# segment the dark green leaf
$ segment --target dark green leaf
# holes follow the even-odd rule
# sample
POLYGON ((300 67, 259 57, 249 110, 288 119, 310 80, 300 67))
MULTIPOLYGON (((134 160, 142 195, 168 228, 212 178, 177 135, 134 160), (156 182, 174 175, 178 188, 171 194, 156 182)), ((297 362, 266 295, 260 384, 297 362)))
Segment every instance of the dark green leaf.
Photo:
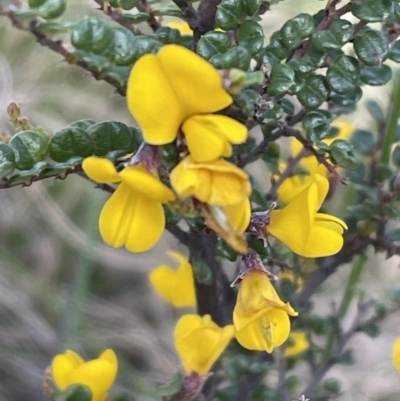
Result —
POLYGON ((360 129, 353 132, 352 136, 350 141, 354 148, 354 150, 363 155, 371 155, 376 145, 376 141, 375 137, 372 132, 360 129))
POLYGON ((103 19, 93 17, 89 17, 80 21, 74 25, 71 31, 71 42, 77 49, 97 53, 102 53, 108 46, 111 42, 113 36, 111 30, 103 19))
POLYGON ((341 391, 341 386, 340 382, 336 379, 332 378, 330 378, 323 381, 323 389, 327 391, 334 394, 339 394, 341 391))
POLYGON ((280 95, 286 93, 293 84, 294 84, 295 74, 293 70, 289 65, 285 64, 279 64, 273 67, 272 72, 268 86, 267 91, 270 96, 275 96, 280 95))
MULTIPOLYGON (((397 228, 387 233, 386 236, 389 241, 395 242, 399 242, 400 240, 400 228, 397 228)), ((400 303, 400 297, 398 302, 400 303)), ((400 295, 400 291, 399 294, 400 295)))
POLYGON ((13 149, 8 145, 4 143, 0 143, 0 179, 1 179, 10 173, 14 170, 16 166, 15 163, 15 155, 13 149))
POLYGON ((396 40, 391 46, 388 54, 388 58, 396 62, 396 63, 400 63, 400 40, 396 40))
POLYGON ((131 153, 137 150, 141 142, 141 137, 138 129, 130 128, 118 121, 107 121, 95 124, 88 128, 85 132, 92 138, 93 144, 93 153, 98 156, 105 156, 108 152, 116 150, 123 150, 127 153, 131 153))
POLYGON ((392 71, 390 67, 384 64, 377 66, 366 66, 362 68, 360 77, 361 81, 368 85, 375 86, 380 86, 386 84, 392 77, 392 71))
POLYGON ((314 46, 318 49, 322 51, 327 51, 340 49, 342 46, 350 40, 354 32, 354 28, 352 23, 348 21, 340 19, 335 19, 332 23, 328 30, 319 30, 315 32, 312 36, 312 42, 314 46))
POLYGON ((160 48, 162 47, 162 43, 152 36, 143 35, 135 37, 133 41, 132 46, 134 50, 134 54, 133 58, 135 62, 141 57, 146 54, 152 53, 153 54, 157 53, 160 48))
POLYGON ((368 100, 365 105, 366 105, 366 107, 369 112, 375 120, 381 123, 384 123, 385 121, 385 117, 383 111, 381 107, 376 101, 372 100, 368 100))
POLYGON ((64 0, 45 0, 36 10, 38 16, 44 19, 54 19, 59 17, 65 12, 66 8, 66 1, 64 0))
POLYGON ((351 13, 355 16, 361 20, 371 22, 377 22, 382 21, 390 16, 392 1, 390 0, 351 0, 351 13))
POLYGON ((69 31, 68 30, 65 25, 57 22, 49 21, 44 21, 46 22, 42 22, 37 25, 37 28, 39 31, 47 36, 50 36, 62 33, 66 33, 69 31))
POLYGON ((380 65, 388 52, 388 42, 386 36, 381 32, 376 30, 369 29, 361 31, 354 41, 354 48, 356 53, 360 60, 366 64, 371 66, 380 65))
POLYGON ((331 92, 330 97, 333 102, 341 106, 345 106, 345 107, 354 105, 356 103, 361 99, 363 93, 361 88, 360 87, 356 87, 352 92, 344 94, 338 94, 334 92, 331 92))
POLYGON ((244 0, 222 0, 220 4, 217 6, 217 10, 215 20, 215 26, 224 30, 230 30, 235 29, 238 24, 239 19, 245 15, 246 8, 244 0))
POLYGON ((332 117, 328 111, 322 110, 316 110, 310 112, 306 114, 302 121, 302 125, 308 137, 314 141, 319 141, 325 138, 328 134, 332 117))
POLYGON ((13 136, 9 143, 15 153, 15 164, 18 169, 23 170, 27 170, 33 167, 35 163, 42 160, 46 157, 49 144, 49 137, 34 131, 23 131, 13 136))
POLYGON ((236 261, 237 257, 237 253, 222 239, 219 239, 217 248, 217 252, 218 256, 228 260, 232 262, 236 261))
POLYGON ((199 55, 208 60, 213 56, 220 54, 226 53, 231 47, 231 40, 228 34, 224 32, 219 32, 211 31, 202 36, 199 41, 197 47, 197 51, 199 55))
POLYGON ((277 31, 271 35, 270 42, 266 47, 265 50, 270 53, 272 54, 280 60, 284 59, 285 58, 289 55, 290 50, 284 43, 282 39, 282 35, 280 31, 277 31))
POLYGON ((138 0, 120 0, 119 2, 121 7, 125 10, 129 10, 136 6, 136 5, 138 2, 138 0))
POLYGON ((246 3, 246 13, 248 16, 252 16, 256 14, 260 7, 263 3, 265 1, 261 0, 246 0, 245 5, 246 3))
POLYGON ((274 106, 269 110, 264 113, 263 117, 262 124, 269 124, 276 121, 280 120, 283 117, 284 113, 283 107, 278 104, 274 104, 274 106))
POLYGON ((139 12, 134 14, 126 13, 121 16, 122 20, 128 23, 130 23, 134 25, 147 21, 150 17, 150 14, 146 12, 139 12))
POLYGON ((192 265, 195 278, 196 282, 208 285, 209 284, 211 284, 212 280, 212 272, 210 268, 201 258, 195 256, 193 257, 192 257, 190 261, 192 265))
POLYGON ((230 49, 229 51, 223 54, 218 54, 214 56, 209 60, 211 64, 213 64, 216 68, 220 69, 237 68, 245 71, 249 68, 251 59, 251 55, 249 53, 245 48, 239 46, 230 49))
POLYGON ((87 157, 94 154, 94 146, 93 141, 89 134, 77 127, 69 127, 57 131, 50 140, 49 151, 50 157, 54 160, 60 162, 64 162, 74 156, 87 157))
POLYGON ((181 373, 177 371, 172 378, 171 382, 157 387, 157 393, 160 397, 164 398, 165 397, 169 397, 178 394, 182 390, 183 386, 183 377, 181 373))
POLYGON ((360 75, 360 69, 359 62, 355 58, 345 55, 341 55, 335 59, 327 71, 326 78, 332 89, 337 93, 341 94, 351 92, 355 89, 359 79, 360 75))
POLYGON ((290 60, 289 65, 296 71, 298 71, 304 74, 315 70, 319 67, 323 65, 327 54, 318 50, 314 46, 310 46, 305 55, 301 58, 294 58, 290 60))
POLYGON ((111 43, 109 46, 112 50, 110 53, 112 59, 116 65, 131 65, 134 59, 135 53, 132 45, 134 41, 134 36, 132 32, 127 29, 122 27, 112 29, 112 38, 111 43))
POLYGON ((183 18, 182 12, 181 11, 177 6, 173 5, 169 5, 165 6, 155 10, 154 8, 153 13, 153 15, 160 16, 170 16, 174 17, 183 18))
POLYGON ((347 141, 340 139, 336 139, 330 146, 330 150, 329 152, 331 160, 336 164, 342 167, 350 170, 358 168, 359 162, 354 157, 352 153, 353 148, 351 144, 347 141))
POLYGON ((305 108, 310 109, 314 109, 318 107, 328 98, 329 94, 329 89, 328 85, 323 77, 319 75, 311 75, 306 77, 304 87, 297 93, 297 97, 300 102, 305 108))
POLYGON ((97 123, 93 120, 87 119, 83 119, 81 120, 77 120, 70 124, 71 127, 75 127, 85 130, 87 129, 92 125, 97 123))
POLYGON ((258 92, 254 90, 250 89, 244 89, 236 95, 234 97, 235 103, 239 105, 242 110, 248 117, 252 117, 254 116, 255 108, 255 104, 257 103, 259 96, 258 92))
POLYGON ((240 26, 237 32, 237 37, 239 45, 245 48, 249 51, 251 55, 255 54, 263 46, 264 38, 264 33, 262 28, 257 22, 250 20, 245 20, 240 26))
POLYGON ((81 384, 72 384, 64 390, 57 393, 54 398, 54 401, 91 401, 92 397, 92 393, 89 387, 81 384))
POLYGON ((285 98, 279 102, 283 108, 284 112, 289 115, 293 115, 295 111, 295 107, 294 105, 289 99, 285 98))
POLYGON ((302 42, 306 38, 312 35, 315 29, 314 20, 311 15, 303 13, 291 19, 284 24, 281 30, 281 38, 286 47, 290 49, 296 49, 302 42))

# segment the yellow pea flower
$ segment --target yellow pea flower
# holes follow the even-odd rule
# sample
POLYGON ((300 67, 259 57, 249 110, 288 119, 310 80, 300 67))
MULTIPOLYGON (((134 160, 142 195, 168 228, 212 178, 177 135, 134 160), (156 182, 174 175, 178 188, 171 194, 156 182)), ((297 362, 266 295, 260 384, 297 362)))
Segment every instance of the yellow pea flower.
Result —
POLYGON ((192 29, 189 26, 187 22, 183 21, 168 21, 166 25, 171 28, 177 29, 182 35, 192 35, 193 33, 192 29))
POLYGON ((235 231, 241 234, 244 233, 250 222, 251 216, 251 206, 250 202, 248 198, 238 204, 234 205, 224 206, 224 210, 229 221, 235 231))
POLYGON ((175 347, 182 362, 185 373, 187 376, 194 372, 201 376, 206 375, 234 336, 234 330, 233 325, 228 325, 222 328, 213 322, 210 315, 206 315, 201 317, 197 315, 184 315, 178 321, 174 331, 175 343, 175 347))
POLYGON ((307 338, 306 333, 302 332, 292 332, 289 336, 289 344, 287 348, 285 350, 284 356, 287 357, 294 357, 302 353, 308 349, 310 345, 307 338))
POLYGON ((69 386, 75 384, 88 386, 92 393, 92 401, 105 401, 107 394, 115 379, 118 367, 118 362, 115 354, 111 349, 107 349, 96 359, 85 362, 79 355, 69 349, 63 354, 58 355, 52 360, 51 369, 53 378, 56 385, 60 390, 64 390, 69 386))
POLYGON ((270 211, 271 221, 265 229, 267 234, 276 238, 287 246, 295 253, 303 257, 313 258, 333 255, 340 251, 343 245, 343 238, 342 234, 347 227, 344 221, 334 216, 318 212, 329 190, 329 183, 327 179, 321 175, 315 174, 313 182, 304 189, 289 203, 283 209, 270 211))
POLYGON ((393 364, 400 374, 400 337, 398 337, 395 342, 393 348, 393 355, 392 353, 393 364))
POLYGON ((85 159, 82 165, 84 171, 89 178, 98 183, 121 183, 105 204, 99 218, 99 230, 103 239, 108 245, 117 248, 123 245, 131 252, 143 252, 153 247, 162 235, 165 225, 165 217, 162 204, 176 199, 174 193, 162 183, 142 165, 129 166, 118 172, 110 160, 93 156, 85 159))
POLYGON ((223 89, 221 77, 216 69, 207 61, 193 52, 181 46, 175 45, 166 45, 156 55, 150 54, 145 55, 136 62, 129 76, 127 87, 127 101, 129 110, 141 128, 145 141, 153 145, 162 145, 172 142, 177 137, 180 127, 185 135, 190 153, 193 153, 193 160, 201 162, 214 160, 221 156, 231 154, 231 143, 243 143, 247 136, 247 130, 245 126, 228 117, 210 114, 227 107, 233 102, 232 97, 223 89))
POLYGON ((271 353, 273 349, 282 345, 288 338, 290 331, 290 322, 289 315, 294 316, 299 315, 290 305, 289 303, 285 303, 280 299, 267 275, 263 271, 251 270, 242 278, 237 300, 233 313, 233 321, 235 329, 235 335, 238 342, 246 349, 264 351, 271 353))
MULTIPOLYGON (((278 189, 277 193, 279 198, 283 203, 287 204, 298 194, 314 181, 314 175, 317 174, 328 178, 329 173, 328 169, 323 165, 319 163, 315 156, 311 155, 301 159, 299 166, 306 171, 306 174, 296 175, 287 178, 278 189)), ((335 139, 349 139, 350 136, 353 130, 353 126, 346 122, 342 121, 337 121, 331 125, 339 129, 338 135, 332 138, 326 138, 321 141, 329 146, 335 139)), ((303 150, 303 145, 296 138, 292 138, 291 143, 291 154, 296 155, 303 150)))
POLYGON ((150 281, 155 290, 165 299, 171 303, 176 307, 192 307, 196 306, 196 299, 194 281, 192 267, 187 258, 179 253, 175 252, 168 252, 169 255, 179 263, 178 269, 174 270, 170 267, 166 265, 157 266, 150 274, 150 281))
POLYGON ((179 163, 172 171, 170 177, 172 186, 178 195, 183 198, 193 196, 199 200, 208 204, 213 205, 225 206, 236 205, 243 202, 249 197, 251 190, 250 182, 247 174, 235 165, 224 160, 217 160, 207 163, 195 163, 189 155, 179 163))

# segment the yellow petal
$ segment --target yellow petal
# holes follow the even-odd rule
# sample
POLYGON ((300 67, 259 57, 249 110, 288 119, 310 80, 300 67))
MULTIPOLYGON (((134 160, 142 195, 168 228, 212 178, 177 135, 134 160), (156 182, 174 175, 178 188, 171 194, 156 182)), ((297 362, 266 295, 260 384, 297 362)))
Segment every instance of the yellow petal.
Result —
POLYGON ((82 384, 88 386, 92 392, 92 401, 105 401, 106 394, 112 385, 115 379, 117 371, 117 360, 113 350, 107 350, 97 359, 92 360, 85 363, 70 373, 69 378, 70 384, 82 384))
POLYGON ((128 108, 142 129, 145 140, 151 144, 158 145, 172 142, 176 137, 179 127, 188 116, 195 114, 212 113, 226 107, 232 103, 232 98, 222 87, 222 80, 217 70, 208 62, 193 52, 181 46, 175 45, 165 45, 157 55, 146 55, 140 58, 134 66, 128 79, 127 94, 128 108))
POLYGON ((192 268, 187 258, 180 254, 175 252, 169 252, 168 254, 174 258, 180 263, 177 271, 166 265, 157 266, 150 274, 150 281, 155 290, 165 299, 172 303, 176 307, 191 307, 196 306, 196 300, 194 282, 192 268))
POLYGON ((231 324, 222 328, 214 323, 209 315, 201 317, 197 315, 184 315, 178 321, 174 331, 175 342, 175 346, 180 357, 186 374, 188 375, 192 372, 196 372, 201 376, 206 375, 229 343, 234 334, 234 329, 231 324))
POLYGON ((393 347, 393 353, 392 355, 393 363, 395 367, 399 372, 400 374, 400 337, 396 339, 396 340, 393 347))
POLYGON ((192 160, 196 162, 205 162, 214 160, 222 156, 229 157, 232 153, 232 149, 230 143, 237 144, 242 143, 246 140, 247 134, 247 128, 242 124, 226 116, 220 115, 209 115, 195 115, 187 119, 182 126, 191 156, 192 160))
POLYGON ((53 378, 55 383, 59 389, 63 390, 71 384, 69 381, 69 375, 71 371, 79 366, 85 362, 82 359, 79 355, 72 351, 68 350, 64 354, 60 354, 56 356, 53 360, 51 365, 53 378))
POLYGON ((251 188, 248 176, 245 172, 234 165, 224 160, 218 160, 208 163, 194 163, 190 157, 186 157, 173 170, 170 177, 172 186, 178 195, 183 198, 193 196, 205 203, 223 206, 238 204, 244 201, 250 194, 251 188))
POLYGON ((143 165, 136 165, 135 166, 127 167, 119 173, 121 180, 129 186, 131 190, 141 195, 164 203, 169 202, 175 199, 175 194, 155 176, 148 171, 143 165))
POLYGON ((348 140, 350 137, 353 131, 353 126, 347 122, 343 121, 335 121, 331 126, 339 129, 339 133, 334 137, 330 138, 326 138, 322 141, 328 145, 330 145, 334 140, 339 139, 343 139, 348 140))
POLYGON ((250 222, 251 214, 251 206, 250 202, 247 197, 244 201, 236 205, 227 206, 226 205, 224 209, 230 223, 236 232, 240 233, 244 233, 250 222))
POLYGON ((105 204, 101 212, 99 220, 99 229, 104 241, 111 246, 117 248, 125 244, 126 248, 132 252, 143 252, 148 250, 154 246, 162 235, 165 225, 165 215, 161 203, 133 192, 127 184, 123 181, 105 204))
POLYGON ((92 156, 85 159, 82 164, 82 167, 86 175, 92 180, 98 183, 116 183, 122 180, 121 179, 118 174, 114 165, 111 161, 107 159, 94 156, 92 156))
POLYGON ((290 320, 288 315, 285 311, 277 309, 272 309, 258 318, 252 321, 247 325, 235 333, 236 338, 243 347, 252 350, 264 351, 271 353, 275 347, 281 346, 288 338, 290 331, 290 320))
POLYGON ((192 35, 193 33, 193 32, 187 23, 183 21, 168 21, 166 25, 171 28, 177 29, 181 34, 182 35, 192 35))
POLYGON ((291 332, 288 340, 292 343, 285 349, 285 354, 284 352, 285 357, 293 357, 301 353, 302 353, 308 349, 310 345, 307 338, 306 333, 302 332, 291 332))

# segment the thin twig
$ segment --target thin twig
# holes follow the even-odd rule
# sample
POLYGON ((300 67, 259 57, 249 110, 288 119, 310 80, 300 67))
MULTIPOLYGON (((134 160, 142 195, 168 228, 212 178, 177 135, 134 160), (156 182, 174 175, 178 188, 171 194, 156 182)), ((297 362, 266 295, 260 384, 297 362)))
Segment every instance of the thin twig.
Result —
POLYGON ((147 21, 147 23, 154 33, 155 32, 161 27, 161 25, 159 21, 158 21, 153 12, 153 10, 151 6, 147 3, 147 0, 138 0, 140 1, 136 4, 136 8, 141 12, 145 12, 149 14, 149 18, 147 21))
POLYGON ((181 11, 183 15, 186 19, 190 27, 193 29, 193 27, 197 26, 198 22, 198 16, 197 12, 194 8, 191 3, 187 2, 184 0, 172 0, 175 4, 181 11))

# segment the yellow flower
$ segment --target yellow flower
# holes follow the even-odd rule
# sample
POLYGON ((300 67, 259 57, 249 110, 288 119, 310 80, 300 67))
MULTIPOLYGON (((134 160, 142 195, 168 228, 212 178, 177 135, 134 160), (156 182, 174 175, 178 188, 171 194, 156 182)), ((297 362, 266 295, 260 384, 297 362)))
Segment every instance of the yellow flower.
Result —
POLYGON ((183 198, 193 196, 203 202, 213 205, 225 206, 236 205, 245 201, 249 196, 251 191, 251 187, 248 176, 245 172, 234 165, 224 160, 217 160, 207 163, 195 163, 189 155, 179 163, 171 173, 170 177, 172 186, 178 195, 183 198))
POLYGON ((85 362, 79 355, 69 349, 63 354, 59 354, 53 359, 51 367, 53 379, 55 383, 60 390, 64 390, 69 386, 73 384, 82 385, 89 387, 92 393, 92 401, 105 401, 107 394, 115 379, 117 373, 118 363, 115 353, 111 349, 107 349, 96 359, 85 362))
POLYGON ((168 21, 166 25, 171 28, 177 29, 182 35, 192 35, 193 33, 192 29, 189 26, 187 22, 183 21, 168 21))
POLYGON ((296 317, 298 313, 291 307, 289 303, 285 303, 280 299, 267 275, 262 271, 252 270, 245 274, 242 280, 233 314, 233 320, 236 332, 235 333, 236 338, 243 347, 252 350, 264 351, 271 353, 275 347, 281 346, 288 338, 290 331, 290 324, 289 315, 296 317))
POLYGON ((157 55, 149 54, 142 56, 134 66, 128 79, 127 94, 128 108, 142 130, 145 141, 154 145, 160 145, 172 142, 177 137, 180 127, 185 135, 190 153, 193 153, 193 160, 200 162, 214 160, 221 156, 231 154, 231 143, 243 143, 247 136, 247 130, 245 126, 228 117, 209 114, 227 107, 232 103, 232 97, 222 88, 222 80, 218 72, 210 63, 186 48, 176 45, 165 45, 157 55))
POLYGON ((395 367, 399 372, 400 374, 400 337, 398 337, 395 342, 393 348, 393 356, 392 354, 393 363, 395 367))
POLYGON ((284 353, 285 357, 293 357, 302 353, 308 349, 309 347, 309 343, 306 334, 303 332, 291 332, 289 338, 289 344, 284 353))
POLYGON ((244 233, 250 222, 251 214, 251 206, 250 202, 248 198, 240 203, 235 205, 225 206, 224 209, 229 222, 234 230, 239 233, 244 233))
POLYGON ((302 289, 303 287, 304 282, 302 278, 294 274, 292 271, 288 270, 281 270, 277 275, 278 279, 281 280, 287 280, 291 282, 295 286, 297 291, 302 289))
POLYGON ((174 200, 175 196, 171 190, 163 184, 142 165, 129 166, 118 172, 110 160, 96 157, 87 157, 82 164, 83 169, 89 178, 98 183, 121 183, 105 204, 99 218, 99 230, 104 241, 111 246, 116 248, 125 244, 126 248, 133 252, 143 252, 154 246, 162 234, 165 226, 165 217, 162 204, 174 200))
MULTIPOLYGON (((317 174, 328 178, 329 173, 328 169, 324 165, 320 164, 313 154, 301 159, 299 165, 305 172, 305 174, 297 174, 286 179, 278 189, 277 193, 279 198, 283 203, 287 204, 298 194, 314 181, 314 175, 317 174)), ((352 125, 343 121, 333 122, 332 127, 338 128, 339 132, 337 136, 330 138, 326 138, 321 141, 329 146, 335 139, 349 139, 353 129, 352 125)), ((294 156, 303 150, 303 145, 296 138, 292 138, 291 143, 291 154, 294 156)))
POLYGON ((178 269, 174 270, 170 267, 166 265, 157 266, 150 274, 150 281, 155 290, 165 299, 170 302, 176 307, 192 307, 196 306, 196 299, 192 267, 187 258, 184 256, 176 252, 168 252, 168 255, 178 261, 179 265, 178 269))
POLYGON ((304 189, 288 204, 283 209, 270 211, 271 221, 265 229, 267 234, 271 235, 279 240, 289 247, 293 252, 304 257, 313 258, 327 256, 335 254, 340 251, 343 245, 343 233, 347 226, 341 219, 331 215, 317 212, 320 208, 328 192, 329 186, 328 180, 323 176, 316 174, 313 182, 304 189))
POLYGON ((186 375, 190 375, 193 371, 202 376, 206 375, 234 336, 234 330, 233 325, 228 325, 222 328, 213 322, 210 315, 206 315, 202 317, 195 315, 184 315, 178 321, 174 331, 175 343, 175 347, 181 360, 186 375))

